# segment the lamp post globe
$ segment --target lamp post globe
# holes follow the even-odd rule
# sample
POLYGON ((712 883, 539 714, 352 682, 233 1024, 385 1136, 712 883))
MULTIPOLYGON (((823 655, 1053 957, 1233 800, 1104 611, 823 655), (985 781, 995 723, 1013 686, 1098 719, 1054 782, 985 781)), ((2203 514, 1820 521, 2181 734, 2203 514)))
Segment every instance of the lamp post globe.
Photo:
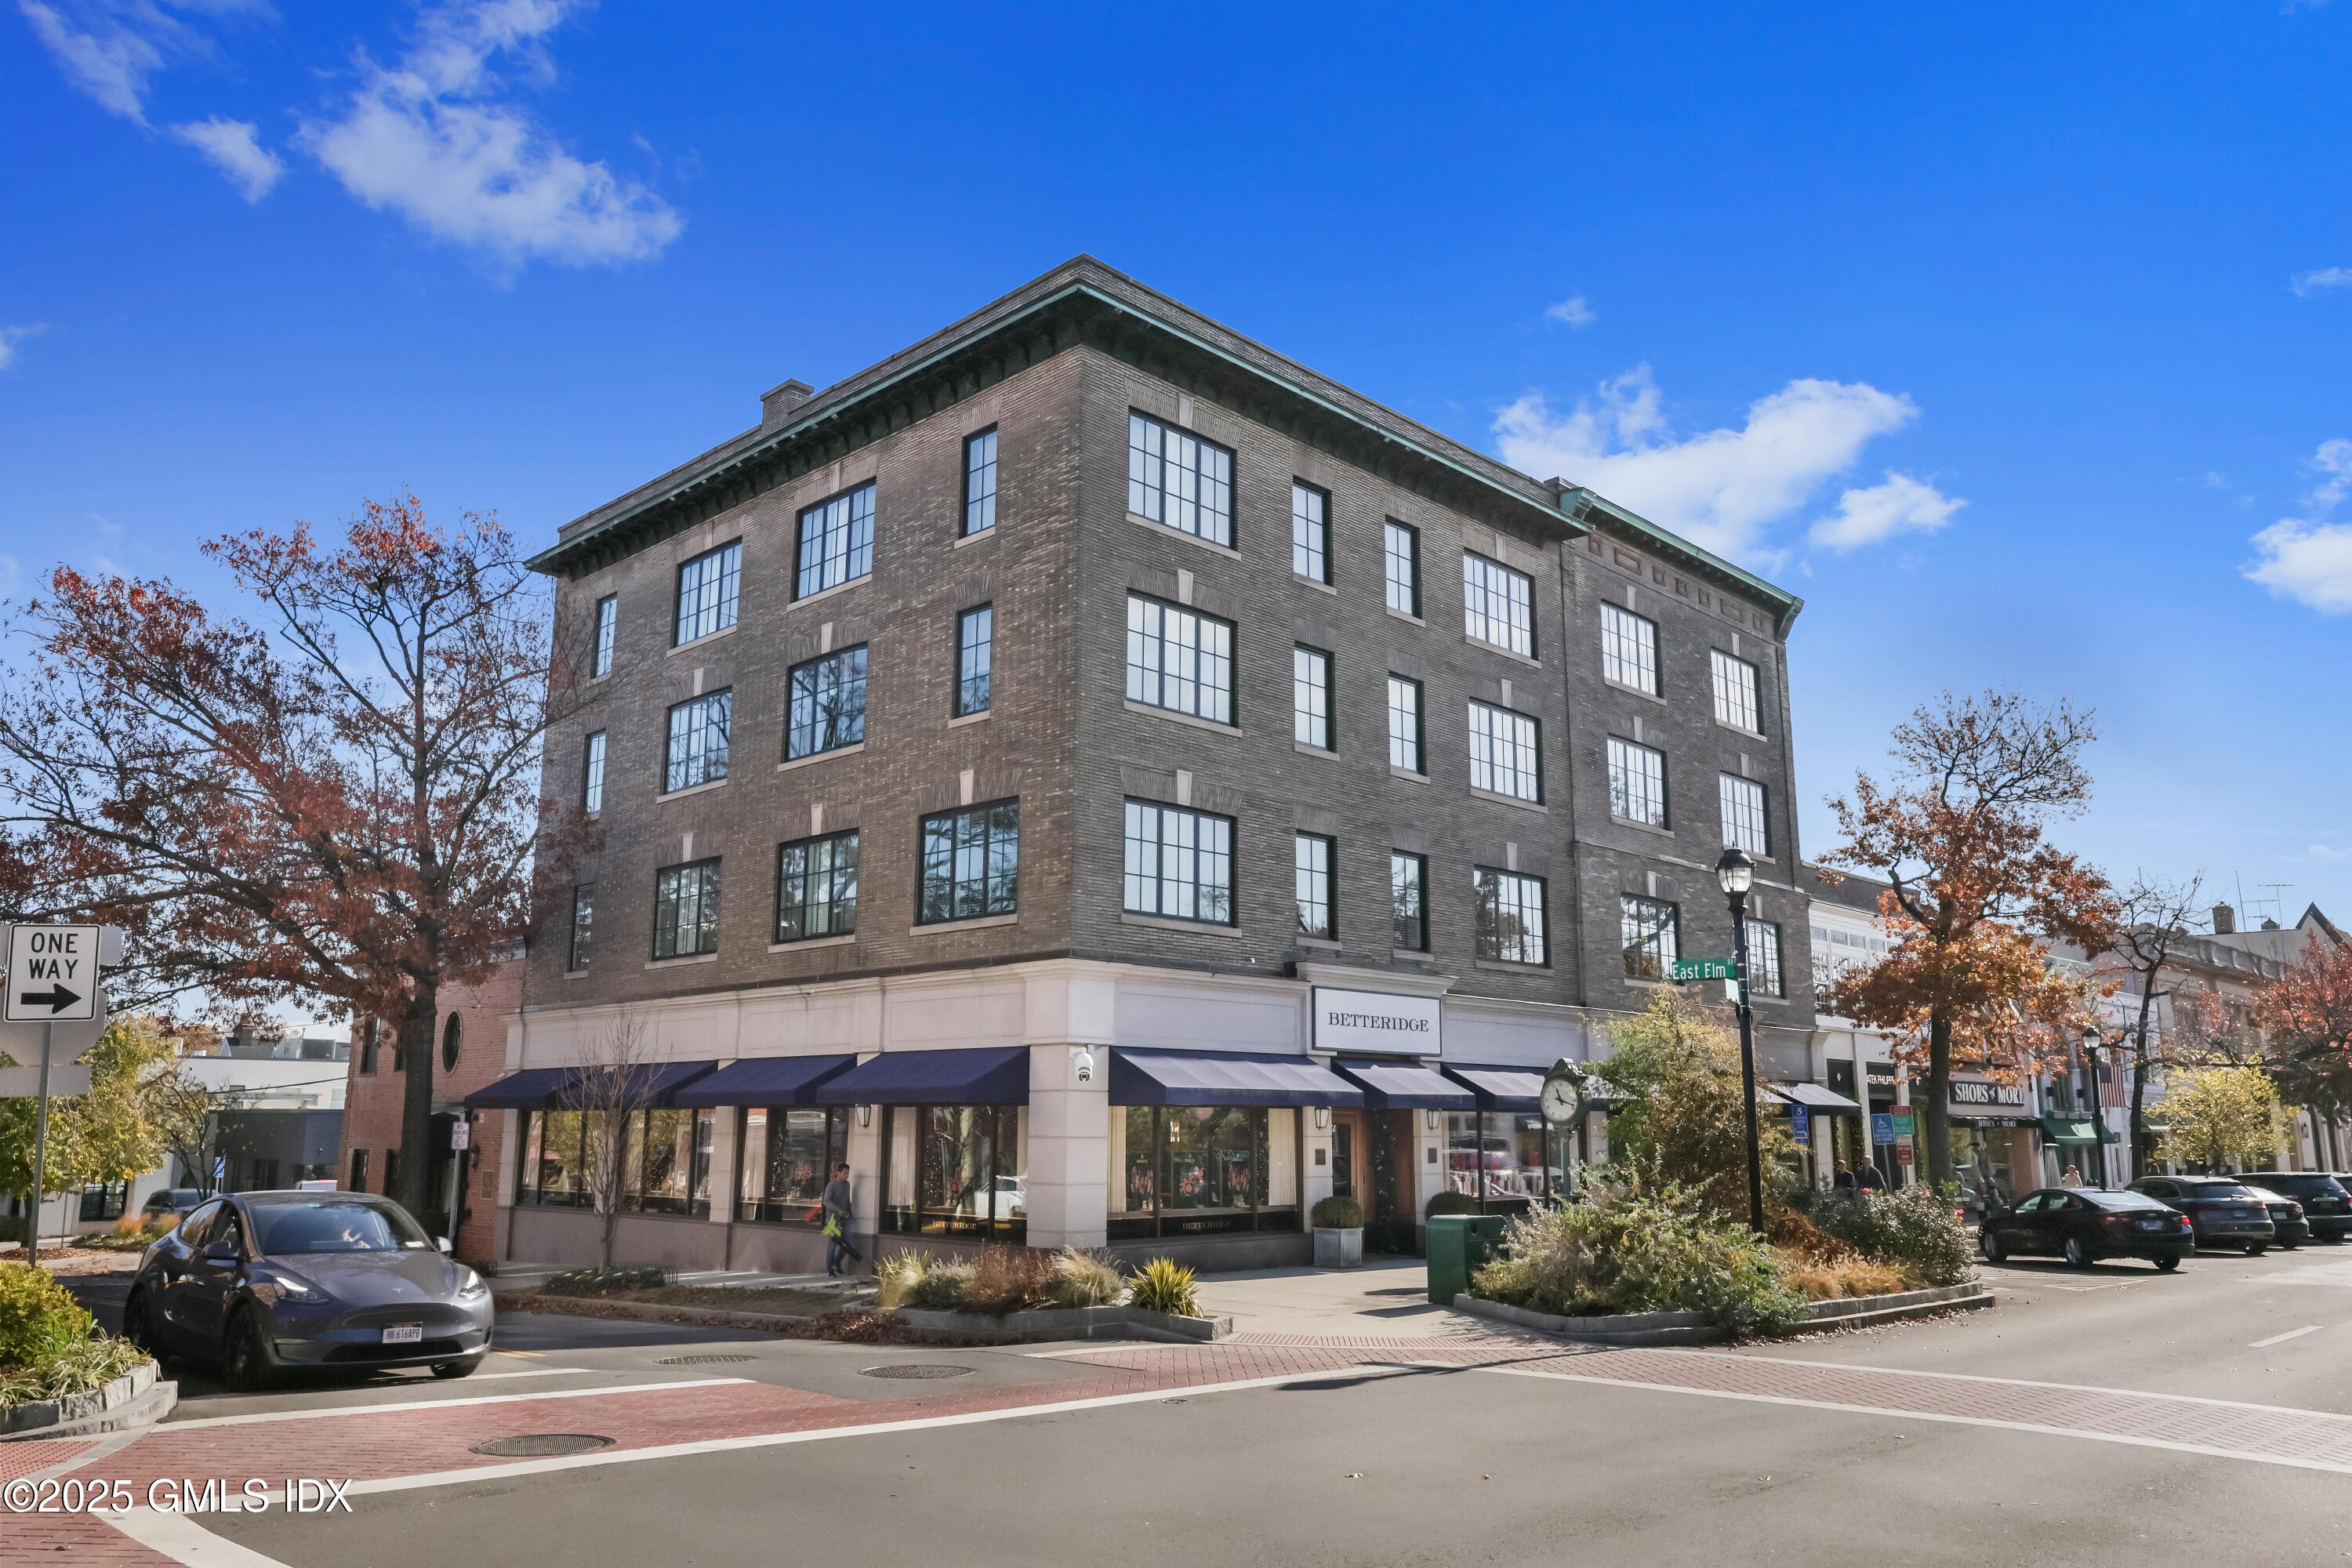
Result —
POLYGON ((1754 882, 1755 863, 1748 855, 1735 846, 1726 848, 1717 865, 1717 880, 1727 895, 1731 920, 1737 1012, 1739 1026, 1744 1097, 1747 1171, 1751 1226, 1760 1235, 1765 1231, 1760 1168, 1760 1141, 1753 1043, 1752 1018, 1748 999, 1748 963, 1745 900, 1754 882))
POLYGON ((1754 883, 1755 863, 1748 854, 1736 847, 1726 848, 1717 865, 1717 879, 1724 892, 1736 902, 1743 900, 1754 883))

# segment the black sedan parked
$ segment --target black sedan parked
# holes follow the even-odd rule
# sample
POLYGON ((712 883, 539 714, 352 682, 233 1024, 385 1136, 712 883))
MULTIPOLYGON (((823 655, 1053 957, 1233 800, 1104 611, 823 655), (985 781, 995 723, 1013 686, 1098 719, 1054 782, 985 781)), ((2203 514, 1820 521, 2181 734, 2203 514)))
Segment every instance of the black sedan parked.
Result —
POLYGON ((2310 1238, 2313 1233, 2302 1204, 2275 1186, 2270 1179, 2273 1173, 2265 1173, 2261 1184, 2249 1183, 2248 1187, 2264 1205, 2273 1224, 2275 1243, 2284 1250, 2294 1250, 2310 1238))
POLYGON ((2339 1177, 2318 1172, 2263 1173, 2262 1185, 2301 1203, 2314 1238, 2326 1242, 2342 1242, 2352 1231, 2352 1193, 2347 1193, 2339 1177))
POLYGON ((2177 1176, 2150 1176, 2133 1183, 2129 1190, 2148 1195, 2174 1207, 2190 1217, 2198 1247, 2242 1247, 2249 1256, 2259 1256, 2276 1240, 2276 1227, 2263 1201, 2242 1182, 2228 1177, 2177 1176))
POLYGON ((2136 1192, 2093 1189, 2047 1188, 2030 1193, 2011 1206, 1991 1210, 1979 1229, 1979 1246, 1987 1260, 1997 1264, 2012 1255, 2063 1256, 2070 1265, 2086 1268, 2105 1258, 2131 1257, 2151 1260, 2159 1270, 2174 1270, 2195 1245, 2189 1219, 2161 1202, 2136 1192))
POLYGON ((205 1204, 144 1252, 125 1302, 125 1334, 161 1358, 178 1353, 216 1362, 232 1385, 255 1388, 289 1367, 355 1371, 423 1365, 443 1377, 466 1376, 488 1353, 494 1314, 488 1289, 474 1270, 447 1258, 397 1203, 362 1194, 310 1191, 244 1193, 205 1204))

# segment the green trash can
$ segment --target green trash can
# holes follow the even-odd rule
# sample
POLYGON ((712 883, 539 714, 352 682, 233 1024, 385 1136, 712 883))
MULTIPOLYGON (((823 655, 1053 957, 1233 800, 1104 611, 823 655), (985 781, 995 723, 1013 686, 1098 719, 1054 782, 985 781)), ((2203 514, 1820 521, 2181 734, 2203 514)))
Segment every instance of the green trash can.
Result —
POLYGON ((1471 1275, 1486 1262, 1501 1242, 1506 1221, 1503 1215, 1442 1215, 1430 1216, 1426 1222, 1426 1257, 1429 1301, 1445 1306, 1468 1290, 1471 1275))

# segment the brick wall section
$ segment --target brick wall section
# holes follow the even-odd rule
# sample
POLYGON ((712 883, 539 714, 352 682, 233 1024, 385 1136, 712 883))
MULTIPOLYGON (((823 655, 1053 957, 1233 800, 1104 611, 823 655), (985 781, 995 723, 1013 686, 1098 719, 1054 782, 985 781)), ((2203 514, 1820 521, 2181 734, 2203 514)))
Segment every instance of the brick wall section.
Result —
MULTIPOLYGON (((449 988, 442 994, 443 1016, 436 1036, 434 1071, 436 1105, 457 1101, 505 1076, 508 1019, 520 1006, 523 963, 503 963, 478 986, 449 988), (460 1049, 455 1069, 445 1069, 439 1052, 451 1017, 458 1021, 460 1049)), ((367 1151, 367 1191, 383 1193, 387 1153, 401 1148, 405 1073, 395 1070, 392 1027, 380 1027, 373 1072, 368 1072, 364 1024, 355 1026, 350 1063, 338 1181, 351 1186, 355 1149, 367 1151)), ((486 1112, 473 1121, 467 1212, 454 1247, 457 1257, 492 1257, 501 1134, 506 1117, 486 1112)))

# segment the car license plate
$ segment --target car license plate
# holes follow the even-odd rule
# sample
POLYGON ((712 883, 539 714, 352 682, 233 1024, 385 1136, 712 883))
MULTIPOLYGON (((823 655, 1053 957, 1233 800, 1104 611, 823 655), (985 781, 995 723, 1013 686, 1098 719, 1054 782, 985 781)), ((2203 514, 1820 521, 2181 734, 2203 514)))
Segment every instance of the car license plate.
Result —
POLYGON ((422 1341, 422 1323, 407 1323, 384 1327, 382 1331, 382 1342, 389 1344, 395 1343, 416 1343, 422 1341))
POLYGON ((2164 1229, 2164 1223, 2159 1219, 2145 1218, 2137 1221, 2137 1228, 2146 1231, 2155 1231, 2164 1229))

